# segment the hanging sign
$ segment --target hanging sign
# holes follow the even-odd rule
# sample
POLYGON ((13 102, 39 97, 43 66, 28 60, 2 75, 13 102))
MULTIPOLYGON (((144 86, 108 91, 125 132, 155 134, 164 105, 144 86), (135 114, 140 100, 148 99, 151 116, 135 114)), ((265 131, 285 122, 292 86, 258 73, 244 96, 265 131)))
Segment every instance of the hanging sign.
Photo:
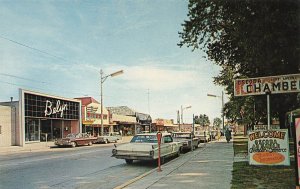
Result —
POLYGON ((283 93, 300 92, 300 74, 293 74, 289 75, 282 75, 276 76, 262 77, 256 78, 236 79, 234 82, 234 96, 239 96, 258 95, 263 95, 267 93, 267 92, 271 92, 272 94, 283 93))
POLYGON ((290 164, 289 148, 288 137, 288 129, 278 129, 276 130, 262 130, 251 132, 249 132, 248 139, 248 143, 249 165, 284 165, 289 166, 290 164))

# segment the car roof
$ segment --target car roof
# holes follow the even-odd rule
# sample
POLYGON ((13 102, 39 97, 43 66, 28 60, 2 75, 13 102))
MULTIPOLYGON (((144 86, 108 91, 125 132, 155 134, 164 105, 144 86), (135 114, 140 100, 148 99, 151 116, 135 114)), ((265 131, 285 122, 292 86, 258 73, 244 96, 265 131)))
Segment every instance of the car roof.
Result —
MULTIPOLYGON (((146 133, 136 134, 139 136, 145 136, 149 135, 154 136, 155 135, 156 137, 157 133, 157 132, 153 133, 146 133)), ((170 133, 165 132, 161 132, 163 136, 168 135, 170 135, 170 133)))
POLYGON ((171 133, 178 134, 190 134, 192 132, 173 132, 171 133))

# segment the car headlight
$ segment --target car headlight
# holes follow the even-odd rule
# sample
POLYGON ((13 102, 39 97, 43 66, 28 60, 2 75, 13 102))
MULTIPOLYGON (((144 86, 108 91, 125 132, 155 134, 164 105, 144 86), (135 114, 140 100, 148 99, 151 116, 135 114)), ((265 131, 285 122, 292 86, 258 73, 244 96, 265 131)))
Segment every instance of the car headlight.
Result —
POLYGON ((115 149, 113 149, 112 152, 113 155, 116 155, 117 154, 117 150, 115 149))

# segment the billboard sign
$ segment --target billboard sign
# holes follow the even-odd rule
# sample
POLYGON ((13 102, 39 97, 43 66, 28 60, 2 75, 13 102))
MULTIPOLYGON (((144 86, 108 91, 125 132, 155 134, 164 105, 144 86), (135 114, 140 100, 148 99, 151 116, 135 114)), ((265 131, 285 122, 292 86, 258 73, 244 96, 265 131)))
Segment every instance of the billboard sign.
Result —
POLYGON ((257 131, 249 132, 248 139, 248 143, 249 165, 284 165, 289 166, 290 164, 289 148, 288 137, 288 129, 278 129, 276 130, 261 130, 257 131))
POLYGON ((243 79, 236 79, 234 82, 234 96, 239 96, 258 95, 263 95, 267 93, 267 92, 271 92, 272 94, 283 93, 300 92, 300 74, 293 74, 289 75, 272 76, 266 77, 251 78, 243 79))

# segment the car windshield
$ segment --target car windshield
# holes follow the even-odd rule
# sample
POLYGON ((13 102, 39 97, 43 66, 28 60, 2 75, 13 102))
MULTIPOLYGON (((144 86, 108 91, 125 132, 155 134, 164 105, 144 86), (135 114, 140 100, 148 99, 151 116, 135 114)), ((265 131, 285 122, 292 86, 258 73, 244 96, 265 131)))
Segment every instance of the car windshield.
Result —
POLYGON ((157 139, 156 135, 137 135, 135 136, 134 136, 130 142, 133 143, 157 143, 157 139))
POLYGON ((69 134, 65 137, 68 138, 75 138, 76 134, 72 133, 70 134, 69 134))

